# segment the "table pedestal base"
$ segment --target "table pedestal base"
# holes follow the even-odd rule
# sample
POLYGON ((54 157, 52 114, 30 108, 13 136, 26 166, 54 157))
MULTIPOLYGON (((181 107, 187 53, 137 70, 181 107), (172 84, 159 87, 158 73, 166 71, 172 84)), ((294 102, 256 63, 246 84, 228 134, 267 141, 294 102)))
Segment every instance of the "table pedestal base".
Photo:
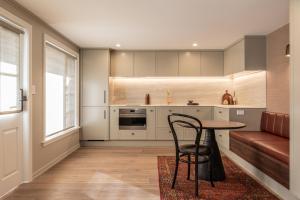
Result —
MULTIPOLYGON (((225 180, 225 173, 224 168, 221 157, 217 142, 216 141, 215 137, 215 133, 214 129, 207 129, 207 133, 205 137, 204 144, 212 147, 213 152, 211 156, 212 167, 213 173, 213 181, 221 181, 225 180)), ((198 165, 198 169, 199 173, 198 178, 202 180, 206 180, 209 181, 210 179, 210 173, 209 164, 207 163, 203 164, 198 165)))

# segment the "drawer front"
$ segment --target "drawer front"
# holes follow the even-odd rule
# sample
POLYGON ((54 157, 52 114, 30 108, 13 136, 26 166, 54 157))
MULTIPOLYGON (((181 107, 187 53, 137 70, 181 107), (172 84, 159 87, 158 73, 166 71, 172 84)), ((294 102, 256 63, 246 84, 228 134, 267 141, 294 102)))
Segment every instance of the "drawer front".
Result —
POLYGON ((157 107, 156 110, 156 127, 169 127, 168 120, 168 115, 172 114, 173 113, 182 113, 182 108, 174 107, 157 107))
POLYGON ((200 120, 211 120, 212 118, 212 107, 186 107, 188 108, 183 108, 183 113, 188 115, 193 116, 199 119, 200 120))
POLYGON ((215 107, 214 110, 214 119, 217 120, 224 120, 228 121, 229 119, 229 109, 227 108, 223 108, 215 107))
MULTIPOLYGON (((172 133, 170 129, 171 128, 157 128, 156 131, 156 139, 159 140, 174 140, 173 137, 172 133)), ((176 128, 176 132, 177 134, 178 140, 183 140, 183 128, 176 128)))
POLYGON ((122 140, 146 140, 147 136, 147 132, 144 130, 119 130, 119 139, 122 140))

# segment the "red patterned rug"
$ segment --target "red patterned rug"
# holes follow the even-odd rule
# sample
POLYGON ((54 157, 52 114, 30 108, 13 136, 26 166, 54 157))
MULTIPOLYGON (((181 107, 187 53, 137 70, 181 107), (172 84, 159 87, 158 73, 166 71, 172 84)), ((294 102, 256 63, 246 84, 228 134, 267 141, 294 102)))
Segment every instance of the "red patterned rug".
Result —
MULTIPOLYGON (((187 164, 183 163, 180 163, 179 168, 175 189, 171 189, 171 184, 175 166, 175 157, 167 156, 159 156, 158 159, 159 184, 160 188, 160 194, 161 200, 191 200, 195 199, 212 200, 275 200, 279 199, 268 191, 261 185, 249 176, 243 171, 235 164, 226 157, 222 157, 226 175, 226 180, 221 182, 215 182, 215 188, 211 187, 210 183, 205 181, 200 181, 199 188, 200 195, 197 199, 194 195, 194 181, 186 179, 187 175, 187 164)), ((193 168, 191 170, 191 180, 194 177, 193 168)))

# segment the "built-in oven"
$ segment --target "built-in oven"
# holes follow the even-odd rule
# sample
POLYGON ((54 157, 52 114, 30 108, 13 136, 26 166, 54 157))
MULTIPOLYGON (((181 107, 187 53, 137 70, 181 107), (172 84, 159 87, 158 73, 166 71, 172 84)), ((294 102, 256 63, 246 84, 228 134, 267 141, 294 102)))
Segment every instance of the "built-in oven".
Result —
POLYGON ((120 108, 119 111, 119 130, 144 130, 147 128, 147 124, 146 109, 144 108, 138 108, 134 109, 130 108, 120 108))

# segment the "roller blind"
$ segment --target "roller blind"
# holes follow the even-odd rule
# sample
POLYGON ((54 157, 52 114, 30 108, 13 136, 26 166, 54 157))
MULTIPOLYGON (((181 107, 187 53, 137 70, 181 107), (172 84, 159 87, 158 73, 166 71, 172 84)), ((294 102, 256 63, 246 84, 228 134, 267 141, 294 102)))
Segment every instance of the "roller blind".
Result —
POLYGON ((20 76, 21 50, 21 31, 16 31, 11 28, 7 28, 11 26, 9 25, 5 26, 4 23, 0 19, 0 80, 0 113, 2 114, 8 112, 13 112, 19 110, 20 106, 20 101, 19 103, 18 98, 20 87, 20 76))
POLYGON ((75 75, 76 59, 67 53, 62 51, 50 44, 46 43, 45 51, 46 73, 46 136, 49 136, 59 132, 70 128, 75 126, 75 109, 76 82, 75 75))

